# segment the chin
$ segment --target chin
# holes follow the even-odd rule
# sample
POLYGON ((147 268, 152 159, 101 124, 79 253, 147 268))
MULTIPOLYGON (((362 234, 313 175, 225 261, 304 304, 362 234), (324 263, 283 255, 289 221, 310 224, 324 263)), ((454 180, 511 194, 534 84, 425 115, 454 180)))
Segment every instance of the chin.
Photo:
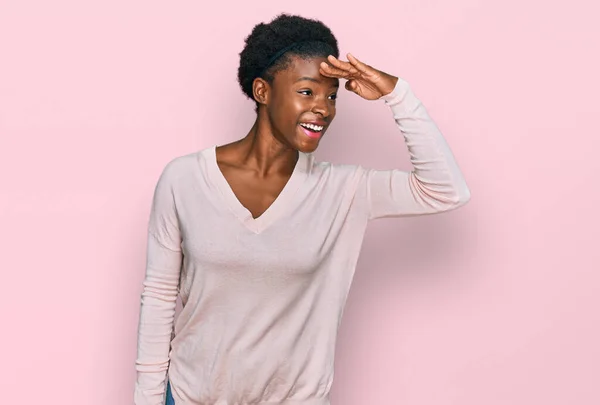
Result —
POLYGON ((310 153, 315 151, 318 147, 325 134, 325 130, 317 137, 307 136, 300 126, 298 125, 296 129, 296 132, 292 142, 293 145, 295 145, 296 149, 304 153, 310 153))
POLYGON ((318 147, 319 146, 319 142, 317 141, 315 142, 308 143, 304 142, 298 143, 296 149, 301 152, 306 153, 311 153, 315 151, 318 147))

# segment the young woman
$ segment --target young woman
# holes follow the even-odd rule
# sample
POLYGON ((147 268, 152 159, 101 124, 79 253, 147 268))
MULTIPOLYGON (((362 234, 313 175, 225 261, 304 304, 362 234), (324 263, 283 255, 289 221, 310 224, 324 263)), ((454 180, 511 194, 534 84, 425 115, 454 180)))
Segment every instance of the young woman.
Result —
POLYGON ((444 138, 405 80, 370 66, 347 54, 348 61, 340 60, 337 42, 330 30, 320 21, 283 14, 268 23, 255 26, 240 55, 238 78, 243 92, 256 103, 256 121, 244 138, 224 146, 214 146, 171 160, 161 174, 154 193, 148 231, 147 264, 140 314, 135 405, 276 405, 328 405, 333 378, 335 342, 367 223, 375 218, 430 214, 452 210, 465 204, 470 198, 469 190, 444 138), (388 106, 407 145, 413 167, 412 171, 368 169, 358 165, 341 165, 315 161, 313 154, 336 115, 336 100, 340 79, 345 79, 345 89, 367 100, 379 100, 388 106), (174 324, 175 304, 179 293, 184 307, 174 324))

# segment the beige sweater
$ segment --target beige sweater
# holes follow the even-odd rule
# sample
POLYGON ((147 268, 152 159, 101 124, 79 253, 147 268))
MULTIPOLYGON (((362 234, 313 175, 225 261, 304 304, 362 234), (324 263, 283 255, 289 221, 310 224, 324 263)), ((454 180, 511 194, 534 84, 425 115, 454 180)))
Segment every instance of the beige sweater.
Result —
POLYGON ((445 140, 405 80, 400 79, 394 91, 381 99, 388 105, 409 150, 413 171, 367 169, 357 165, 340 165, 316 161, 311 154, 300 153, 294 172, 280 195, 264 214, 255 219, 237 199, 217 166, 214 146, 174 159, 167 164, 156 185, 149 222, 146 273, 142 293, 136 368, 137 378, 134 397, 136 405, 163 405, 168 377, 176 405, 328 405, 334 370, 334 354, 338 329, 350 287, 367 223, 374 218, 431 214, 455 209, 469 201, 470 192, 445 140), (174 323, 177 294, 182 298, 183 309, 174 323))

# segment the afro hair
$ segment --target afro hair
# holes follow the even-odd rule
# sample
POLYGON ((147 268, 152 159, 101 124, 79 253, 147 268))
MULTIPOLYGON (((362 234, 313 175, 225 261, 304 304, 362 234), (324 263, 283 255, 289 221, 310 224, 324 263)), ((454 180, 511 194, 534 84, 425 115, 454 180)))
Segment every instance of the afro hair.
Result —
MULTIPOLYGON (((253 28, 249 36, 245 38, 245 47, 240 53, 240 62, 238 70, 238 82, 243 92, 249 99, 254 100, 253 93, 253 82, 257 77, 261 77, 271 84, 276 73, 289 68, 292 61, 291 55, 305 59, 332 55, 339 58, 339 51, 337 41, 331 30, 321 21, 283 13, 276 17, 267 24, 259 23, 253 28), (278 57, 277 54, 286 49, 284 54, 278 57), (274 61, 270 60, 275 57, 274 61)), ((255 107, 258 109, 258 102, 255 107)))

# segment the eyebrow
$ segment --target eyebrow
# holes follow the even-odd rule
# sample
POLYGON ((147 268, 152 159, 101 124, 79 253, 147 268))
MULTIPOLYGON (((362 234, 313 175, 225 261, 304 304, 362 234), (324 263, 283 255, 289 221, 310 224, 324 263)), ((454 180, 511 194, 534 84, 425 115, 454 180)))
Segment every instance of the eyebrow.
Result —
MULTIPOLYGON (((321 83, 321 81, 312 77, 311 77, 304 76, 299 78, 294 82, 304 81, 302 80, 312 81, 317 83, 321 83)), ((333 86, 334 87, 339 87, 339 79, 338 79, 333 86)))

